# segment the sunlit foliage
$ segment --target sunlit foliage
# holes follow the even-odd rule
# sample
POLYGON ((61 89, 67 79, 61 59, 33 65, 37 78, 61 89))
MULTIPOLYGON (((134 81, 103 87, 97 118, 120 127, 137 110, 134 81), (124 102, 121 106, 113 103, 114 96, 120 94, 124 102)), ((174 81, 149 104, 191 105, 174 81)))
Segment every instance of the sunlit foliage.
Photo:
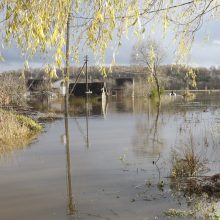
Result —
POLYGON ((165 52, 160 42, 154 41, 156 40, 148 39, 150 40, 141 41, 136 44, 133 48, 132 57, 132 61, 136 63, 144 65, 147 69, 149 74, 147 79, 149 84, 149 85, 154 84, 156 88, 158 98, 160 99, 161 87, 160 83, 159 70, 160 65, 164 62, 165 56, 165 52))
POLYGON ((150 21, 160 23, 165 33, 172 29, 175 34, 175 40, 178 46, 178 54, 182 57, 188 54, 195 36, 196 31, 200 28, 204 20, 210 18, 217 18, 220 0, 194 0, 190 1, 184 0, 113 0, 96 0, 92 1, 84 0, 32 0, 28 1, 20 0, 0 0, 0 9, 2 21, 1 33, 4 42, 9 44, 14 41, 21 48, 27 59, 33 55, 38 51, 45 53, 51 50, 53 51, 55 63, 59 66, 63 64, 66 28, 67 20, 70 19, 71 35, 71 46, 72 44, 71 56, 76 62, 79 57, 79 51, 80 47, 86 47, 92 50, 96 54, 101 64, 105 62, 105 52, 110 41, 117 36, 117 45, 121 46, 121 37, 127 34, 129 27, 133 27, 134 32, 139 35, 147 31, 147 25, 150 21))

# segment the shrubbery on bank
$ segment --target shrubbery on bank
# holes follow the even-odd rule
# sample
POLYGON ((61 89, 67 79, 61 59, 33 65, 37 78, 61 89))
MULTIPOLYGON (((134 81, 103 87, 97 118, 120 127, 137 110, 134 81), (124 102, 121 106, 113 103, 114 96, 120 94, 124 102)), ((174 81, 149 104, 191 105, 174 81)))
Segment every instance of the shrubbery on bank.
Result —
POLYGON ((0 110, 0 154, 3 153, 9 152, 15 149, 21 148, 30 143, 37 134, 42 130, 42 126, 31 118, 8 111, 2 110, 0 110))

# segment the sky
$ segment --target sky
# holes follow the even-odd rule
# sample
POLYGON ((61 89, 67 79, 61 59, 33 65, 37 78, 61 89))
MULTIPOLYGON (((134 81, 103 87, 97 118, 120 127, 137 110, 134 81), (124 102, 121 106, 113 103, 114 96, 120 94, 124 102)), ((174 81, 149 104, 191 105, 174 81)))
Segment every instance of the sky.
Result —
MULTIPOLYGON (((198 67, 199 66, 206 67, 208 68, 212 66, 216 67, 220 66, 220 22, 212 21, 208 25, 204 25, 196 34, 196 38, 191 51, 188 58, 187 64, 198 67)), ((108 49, 106 52, 106 65, 111 64, 113 53, 115 53, 116 60, 116 65, 131 65, 131 54, 133 45, 137 42, 137 36, 133 35, 133 31, 129 31, 127 36, 124 37, 122 41, 122 45, 119 50, 115 52, 114 41, 110 44, 108 49)), ((24 65, 25 58, 21 56, 21 51, 15 46, 11 46, 10 48, 2 46, 2 54, 5 60, 5 61, 0 63, 0 72, 14 70, 22 69, 24 65)), ((166 57, 165 64, 175 63, 175 46, 172 39, 172 34, 168 34, 165 38, 162 33, 156 31, 153 33, 151 33, 151 38, 155 38, 161 43, 164 48, 167 55, 166 57)), ((48 63, 52 63, 53 59, 51 53, 47 57, 37 54, 33 59, 29 61, 29 66, 32 68, 40 68, 44 67, 48 63)), ((89 65, 96 65, 97 61, 91 52, 85 49, 80 56, 81 64, 83 64, 83 59, 84 55, 88 54, 89 58, 89 65)), ((143 39, 147 39, 148 35, 146 33, 143 35, 143 39)))

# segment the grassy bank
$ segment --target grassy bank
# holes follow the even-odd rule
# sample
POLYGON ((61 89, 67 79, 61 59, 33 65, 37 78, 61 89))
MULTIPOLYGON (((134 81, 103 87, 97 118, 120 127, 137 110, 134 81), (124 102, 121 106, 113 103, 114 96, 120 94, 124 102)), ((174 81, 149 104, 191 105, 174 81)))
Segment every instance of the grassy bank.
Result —
POLYGON ((42 130, 42 126, 30 118, 22 115, 19 115, 9 111, 0 110, 0 154, 12 151, 12 150, 22 148, 26 145, 42 130))

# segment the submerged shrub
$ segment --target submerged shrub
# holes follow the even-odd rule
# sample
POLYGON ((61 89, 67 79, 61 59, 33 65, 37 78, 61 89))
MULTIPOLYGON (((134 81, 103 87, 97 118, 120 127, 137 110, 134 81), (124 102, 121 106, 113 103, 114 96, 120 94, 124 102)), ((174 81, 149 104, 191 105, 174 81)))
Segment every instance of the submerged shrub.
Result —
MULTIPOLYGON (((149 96, 151 98, 157 98, 158 96, 157 88, 155 87, 151 89, 149 96)), ((160 89, 160 95, 164 94, 164 89, 162 86, 160 89)))
POLYGON ((196 176, 206 169, 205 168, 206 160, 202 154, 197 152, 196 149, 192 134, 191 135, 188 143, 180 147, 178 151, 174 149, 171 153, 171 166, 172 164, 171 172, 171 176, 174 177, 185 177, 196 176))
POLYGON ((177 218, 181 218, 182 217, 185 219, 192 219, 211 220, 219 220, 219 215, 217 212, 217 202, 216 198, 209 198, 207 194, 203 193, 201 196, 193 195, 189 197, 186 197, 186 201, 188 205, 188 206, 185 210, 177 209, 172 209, 172 208, 165 211, 164 212, 165 215, 171 217, 177 218))
POLYGON ((201 156, 196 154, 192 149, 188 148, 187 148, 181 153, 182 152, 173 151, 171 156, 172 164, 171 176, 174 177, 185 177, 196 176, 201 172, 204 170, 204 162, 205 162, 201 157, 201 156))
POLYGON ((185 90, 187 91, 184 91, 183 96, 186 100, 190 101, 195 99, 196 96, 193 92, 192 94, 189 90, 185 90))

